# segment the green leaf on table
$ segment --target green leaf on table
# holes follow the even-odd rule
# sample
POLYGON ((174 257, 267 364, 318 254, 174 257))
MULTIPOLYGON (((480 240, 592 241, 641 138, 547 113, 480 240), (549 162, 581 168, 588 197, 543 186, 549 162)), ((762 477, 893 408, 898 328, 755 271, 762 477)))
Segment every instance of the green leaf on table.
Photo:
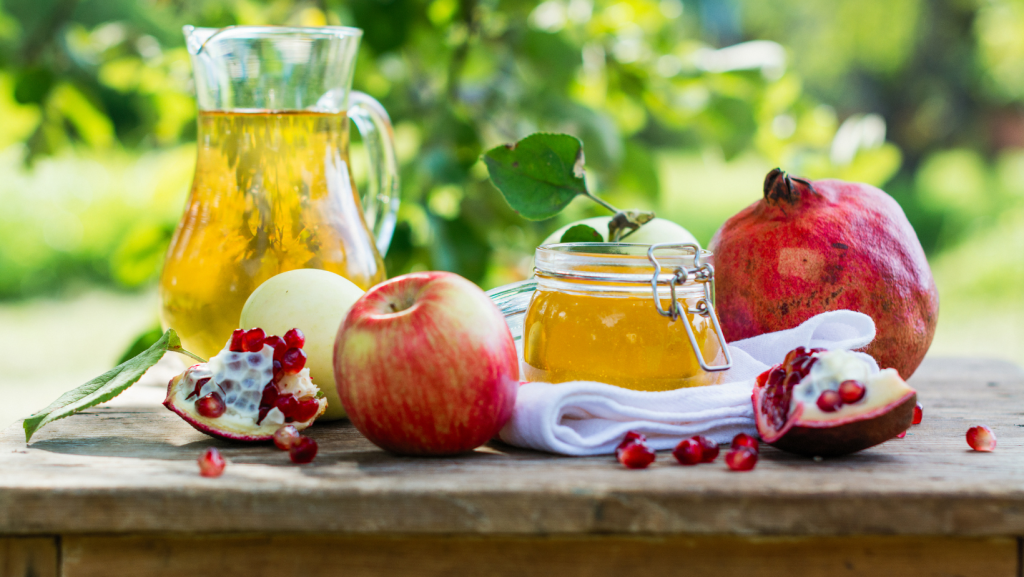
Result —
POLYGON ((584 175, 583 143, 573 135, 538 133, 529 136, 516 143, 496 147, 485 153, 483 158, 491 179, 513 210, 530 220, 543 220, 555 216, 578 195, 587 193, 584 175))
POLYGON ((72 415, 83 410, 113 399, 139 380, 146 371, 157 363, 167 351, 179 352, 202 362, 200 358, 184 350, 177 335, 172 329, 168 329, 157 342, 138 355, 120 364, 109 371, 66 393, 41 411, 23 420, 27 443, 33 434, 46 424, 72 415))
POLYGON ((564 243, 593 242, 605 242, 603 237, 596 229, 584 224, 578 224, 567 229, 561 237, 559 242, 564 243))

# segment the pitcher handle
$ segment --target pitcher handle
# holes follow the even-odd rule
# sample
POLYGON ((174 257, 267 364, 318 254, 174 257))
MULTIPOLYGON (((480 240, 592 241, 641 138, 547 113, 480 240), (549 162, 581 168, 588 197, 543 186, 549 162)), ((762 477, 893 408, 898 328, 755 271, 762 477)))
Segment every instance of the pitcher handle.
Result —
POLYGON ((349 117, 354 123, 361 136, 369 157, 368 187, 365 193, 361 195, 366 222, 375 238, 377 249, 382 257, 386 254, 391 241, 395 226, 399 204, 399 173, 394 141, 394 132, 389 116, 380 103, 370 96, 362 92, 352 91, 349 97, 350 106, 348 110, 349 117))

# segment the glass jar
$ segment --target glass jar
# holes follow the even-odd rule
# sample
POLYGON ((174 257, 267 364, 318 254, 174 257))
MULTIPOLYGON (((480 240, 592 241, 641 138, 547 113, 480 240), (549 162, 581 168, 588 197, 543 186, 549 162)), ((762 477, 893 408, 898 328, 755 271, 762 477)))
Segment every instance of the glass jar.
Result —
POLYGON ((527 308, 522 329, 524 369, 526 380, 556 383, 579 380, 596 381, 636 390, 660 391, 720 383, 720 372, 732 365, 713 307, 713 271, 710 253, 690 244, 653 245, 592 243, 542 245, 536 252, 536 289, 527 308))

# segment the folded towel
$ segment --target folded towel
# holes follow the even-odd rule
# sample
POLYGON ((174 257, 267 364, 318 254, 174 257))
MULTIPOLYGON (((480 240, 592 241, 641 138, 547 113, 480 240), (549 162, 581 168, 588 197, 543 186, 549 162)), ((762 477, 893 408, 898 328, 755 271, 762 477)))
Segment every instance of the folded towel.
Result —
MULTIPOLYGON (((579 381, 555 384, 532 382, 520 386, 512 418, 499 434, 501 440, 515 446, 574 456, 612 454, 627 431, 634 430, 647 435, 649 446, 656 450, 673 448, 681 439, 702 433, 718 443, 728 442, 739 432, 756 433, 751 397, 755 376, 783 360, 789 351, 799 346, 832 350, 851 350, 867 346, 875 337, 875 327, 871 317, 858 312, 839 310, 820 314, 792 329, 761 335, 729 344, 734 367, 724 373, 724 384, 659 392, 640 392, 596 382, 579 381)), ((877 371, 879 367, 869 355, 857 353, 877 371)))

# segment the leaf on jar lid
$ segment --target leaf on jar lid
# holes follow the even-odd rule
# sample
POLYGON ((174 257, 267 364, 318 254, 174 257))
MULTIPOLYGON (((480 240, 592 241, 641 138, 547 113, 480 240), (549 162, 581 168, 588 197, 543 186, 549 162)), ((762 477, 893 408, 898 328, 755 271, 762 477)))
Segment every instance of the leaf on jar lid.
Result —
POLYGON ((157 363, 167 351, 177 352, 188 356, 200 362, 206 361, 182 348, 180 341, 174 330, 168 329, 157 342, 136 356, 120 364, 103 374, 64 394, 44 409, 25 419, 23 425, 26 435, 26 443, 30 440, 33 434, 48 423, 70 416, 83 410, 113 399, 139 380, 146 371, 157 363))
POLYGON ((604 238, 596 229, 584 224, 578 224, 567 229, 558 242, 565 243, 594 242, 603 242, 604 238))
POLYGON ((516 143, 496 147, 485 153, 483 158, 491 179, 513 210, 530 220, 541 220, 553 217, 572 201, 577 195, 587 194, 583 164, 583 143, 572 135, 539 133, 531 135, 516 143))

